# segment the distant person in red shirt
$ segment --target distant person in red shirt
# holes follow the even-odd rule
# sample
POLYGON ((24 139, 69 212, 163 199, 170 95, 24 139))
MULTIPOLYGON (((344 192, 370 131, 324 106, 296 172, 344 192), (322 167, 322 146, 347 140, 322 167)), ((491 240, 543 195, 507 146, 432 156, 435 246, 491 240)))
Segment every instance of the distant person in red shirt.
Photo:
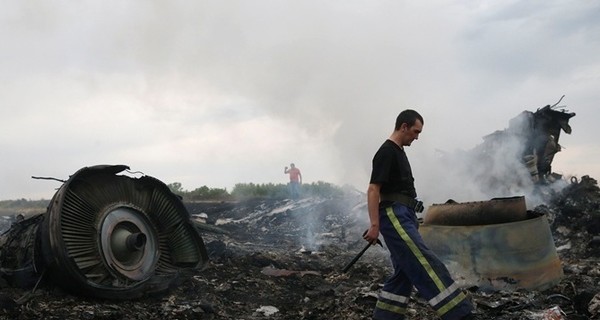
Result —
POLYGON ((289 170, 287 166, 283 169, 285 174, 289 174, 290 180, 289 186, 290 188, 290 194, 293 199, 295 199, 299 198, 300 192, 300 185, 302 182, 302 176, 300 170, 296 168, 294 163, 292 163, 291 162, 289 170))

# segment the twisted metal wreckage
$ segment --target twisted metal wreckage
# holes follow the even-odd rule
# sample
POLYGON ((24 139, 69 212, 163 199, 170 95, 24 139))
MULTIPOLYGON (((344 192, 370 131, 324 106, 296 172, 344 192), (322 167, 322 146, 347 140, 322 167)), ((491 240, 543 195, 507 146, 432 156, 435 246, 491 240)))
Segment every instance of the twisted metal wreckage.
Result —
POLYGON ((130 168, 123 165, 100 165, 82 168, 69 178, 55 194, 45 213, 17 222, 0 239, 0 260, 2 276, 12 285, 22 287, 34 287, 43 279, 49 279, 64 289, 76 294, 109 299, 130 299, 166 290, 178 276, 182 268, 199 268, 209 259, 201 237, 189 220, 189 215, 180 199, 162 182, 149 176, 134 178, 117 174, 130 168))
MULTIPOLYGON (((69 178, 55 194, 45 213, 15 223, 0 238, 0 275, 14 286, 35 288, 43 278, 75 294, 112 299, 132 299, 151 293, 166 291, 184 268, 200 268, 207 262, 208 257, 202 238, 190 220, 190 215, 181 201, 163 182, 151 177, 132 178, 118 173, 130 168, 123 165, 102 165, 82 168, 69 178)), ((480 202, 435 204, 428 209, 421 231, 425 240, 464 284, 494 289, 540 288, 554 284, 561 278, 562 272, 546 217, 526 210, 523 195, 480 202)), ((517 155, 536 186, 545 185, 561 178, 551 171, 552 158, 561 148, 558 142, 561 131, 572 133, 568 122, 575 114, 548 105, 534 112, 525 111, 511 121, 508 129, 496 132, 484 138, 484 143, 473 150, 474 156, 489 159, 480 163, 492 163, 490 152, 516 139, 521 147, 517 155)), ((491 174, 486 179, 497 181, 491 174)))
MULTIPOLYGON (((435 204, 429 207, 420 230, 425 241, 440 257, 463 284, 491 290, 543 289, 558 283, 564 274, 556 250, 548 219, 543 213, 527 210, 525 196, 512 196, 482 201, 460 203, 450 200, 443 204, 435 204)), ((530 177, 535 192, 544 193, 546 188, 562 177, 551 171, 551 164, 556 153, 562 150, 558 140, 562 130, 570 135, 569 119, 576 114, 554 109, 558 103, 553 106, 548 105, 533 112, 525 111, 511 120, 507 129, 484 137, 484 142, 473 150, 471 156, 477 158, 482 165, 478 173, 478 180, 493 190, 504 190, 503 183, 513 183, 519 180, 508 177, 496 177, 490 167, 498 166, 497 161, 516 161, 530 177), (510 157, 496 157, 498 152, 510 157), (512 151, 514 159, 509 156, 512 151)), ((521 173, 517 169, 513 174, 521 173)))

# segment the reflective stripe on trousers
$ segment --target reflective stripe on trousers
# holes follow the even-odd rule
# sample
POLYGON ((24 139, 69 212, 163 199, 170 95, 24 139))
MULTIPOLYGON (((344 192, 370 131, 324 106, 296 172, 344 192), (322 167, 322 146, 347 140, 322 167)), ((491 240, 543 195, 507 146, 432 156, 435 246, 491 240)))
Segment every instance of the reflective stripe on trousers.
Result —
POLYGON ((395 204, 380 211, 380 231, 390 252, 394 273, 385 283, 377 302, 373 315, 375 319, 388 320, 404 319, 407 305, 413 286, 417 288, 421 296, 426 300, 443 320, 459 319, 472 311, 472 306, 458 286, 451 277, 446 267, 424 243, 418 231, 418 221, 413 211, 400 204, 395 204))

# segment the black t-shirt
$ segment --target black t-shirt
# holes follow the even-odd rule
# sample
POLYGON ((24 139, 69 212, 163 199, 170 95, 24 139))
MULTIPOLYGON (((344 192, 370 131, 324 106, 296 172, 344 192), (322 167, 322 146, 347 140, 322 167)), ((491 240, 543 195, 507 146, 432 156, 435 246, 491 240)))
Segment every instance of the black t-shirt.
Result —
POLYGON ((416 199, 416 191, 414 185, 414 180, 409 162, 405 152, 395 143, 389 139, 384 142, 375 155, 372 161, 372 171, 370 183, 381 185, 380 193, 384 194, 397 193, 404 194, 416 199))

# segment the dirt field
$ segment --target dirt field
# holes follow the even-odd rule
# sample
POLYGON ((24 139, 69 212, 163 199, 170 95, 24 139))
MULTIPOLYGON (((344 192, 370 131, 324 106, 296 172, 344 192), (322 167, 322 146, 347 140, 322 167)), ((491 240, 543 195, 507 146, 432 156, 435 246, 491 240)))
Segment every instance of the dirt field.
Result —
MULTIPOLYGON (((233 203, 185 203, 191 214, 205 213, 208 218, 199 225, 210 259, 202 270, 184 271, 176 285, 165 293, 132 301, 101 300, 70 295, 46 278, 34 291, 12 288, 3 283, 0 298, 0 319, 345 319, 369 319, 375 303, 378 290, 391 270, 385 248, 372 247, 347 274, 340 271, 365 244, 360 237, 366 226, 359 216, 366 213, 361 196, 352 196, 343 199, 257 200, 233 203)), ((565 272, 565 278, 557 285, 545 291, 526 291, 483 293, 474 288, 466 288, 482 319, 598 319, 600 306, 595 301, 600 298, 598 234, 600 199, 595 180, 571 186, 546 207, 557 246, 566 246, 558 252, 565 272)), ((436 319, 435 314, 416 293, 410 303, 411 319, 436 319)))

